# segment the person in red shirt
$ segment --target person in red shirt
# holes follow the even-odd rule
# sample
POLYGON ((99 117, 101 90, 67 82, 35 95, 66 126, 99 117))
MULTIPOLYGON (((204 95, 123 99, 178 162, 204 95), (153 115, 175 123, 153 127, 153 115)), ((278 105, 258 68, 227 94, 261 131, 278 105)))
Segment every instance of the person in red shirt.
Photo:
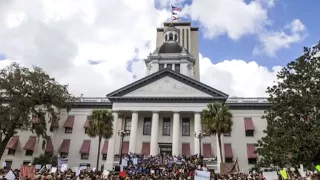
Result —
POLYGON ((120 171, 119 175, 121 180, 124 180, 127 176, 127 174, 124 168, 122 171, 120 171))

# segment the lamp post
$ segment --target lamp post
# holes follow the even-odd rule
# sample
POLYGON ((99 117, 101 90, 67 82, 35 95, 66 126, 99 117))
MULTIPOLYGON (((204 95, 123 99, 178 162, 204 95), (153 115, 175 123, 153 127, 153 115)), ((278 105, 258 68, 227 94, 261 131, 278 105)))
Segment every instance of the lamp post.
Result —
POLYGON ((206 135, 206 133, 199 131, 201 132, 196 133, 195 131, 194 134, 195 138, 199 139, 199 147, 200 149, 199 156, 201 159, 201 143, 202 137, 203 139, 206 135))
POLYGON ((120 158, 119 165, 123 164, 122 163, 122 153, 123 143, 124 137, 128 136, 129 135, 129 131, 127 130, 120 130, 119 129, 118 134, 121 138, 120 154, 120 158))

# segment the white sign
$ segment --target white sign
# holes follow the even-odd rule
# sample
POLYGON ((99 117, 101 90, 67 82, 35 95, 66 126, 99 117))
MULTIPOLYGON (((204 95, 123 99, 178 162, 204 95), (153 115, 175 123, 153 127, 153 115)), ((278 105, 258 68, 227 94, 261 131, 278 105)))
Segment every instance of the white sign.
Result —
POLYGON ((68 164, 62 164, 60 170, 62 172, 64 172, 68 170, 68 164))
POLYGON ((263 175, 266 180, 277 180, 278 178, 277 172, 275 171, 271 172, 263 172, 263 175))
POLYGON ((50 173, 54 173, 57 172, 57 167, 52 167, 50 173))
POLYGON ((36 164, 35 167, 36 170, 40 170, 42 166, 41 164, 36 164))
POLYGON ((52 165, 50 164, 46 164, 46 169, 48 170, 52 168, 52 165))
POLYGON ((210 172, 208 171, 202 171, 196 170, 195 175, 195 179, 193 180, 210 180, 210 172))
POLYGON ((11 170, 6 174, 5 178, 9 180, 15 180, 15 178, 16 178, 14 174, 11 170))
POLYGON ((128 165, 127 159, 123 158, 122 161, 121 165, 125 167, 129 166, 128 165))

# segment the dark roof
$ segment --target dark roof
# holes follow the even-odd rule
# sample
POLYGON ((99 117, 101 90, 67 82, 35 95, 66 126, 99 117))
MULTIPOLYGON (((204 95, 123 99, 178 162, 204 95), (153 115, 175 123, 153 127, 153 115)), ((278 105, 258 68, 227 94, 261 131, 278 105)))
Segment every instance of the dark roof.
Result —
POLYGON ((115 91, 110 93, 107 95, 108 99, 112 101, 112 99, 121 97, 125 98, 124 95, 129 93, 144 86, 153 82, 166 76, 168 76, 186 84, 197 89, 210 95, 215 99, 222 99, 226 100, 228 97, 228 95, 220 91, 200 82, 196 80, 167 68, 161 70, 143 78, 132 83, 115 91))
POLYGON ((170 25, 164 28, 164 33, 168 32, 169 31, 173 31, 179 33, 180 30, 176 28, 173 24, 170 24, 170 25))
POLYGON ((159 49, 159 53, 181 53, 183 48, 176 42, 167 42, 163 44, 159 49))

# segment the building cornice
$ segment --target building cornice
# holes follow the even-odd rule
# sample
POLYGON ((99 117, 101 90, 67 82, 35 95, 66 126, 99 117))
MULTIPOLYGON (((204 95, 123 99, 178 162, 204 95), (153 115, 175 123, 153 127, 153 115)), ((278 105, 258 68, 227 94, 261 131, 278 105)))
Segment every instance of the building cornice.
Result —
MULTIPOLYGON (((191 25, 191 22, 165 22, 164 25, 164 27, 167 27, 168 26, 172 23, 173 23, 174 26, 187 26, 191 26, 191 27, 190 27, 191 31, 198 31, 198 27, 192 27, 191 25)), ((161 28, 157 28, 157 32, 163 32, 164 30, 164 28, 161 28)))
MULTIPOLYGON (((191 97, 162 98, 156 98, 148 97, 150 98, 138 97, 127 97, 125 98, 116 98, 112 101, 123 103, 127 102, 144 103, 211 103, 215 101, 220 101, 217 99, 213 98, 191 97)), ((225 101, 231 110, 254 110, 259 109, 264 110, 271 106, 266 97, 231 97, 225 101)), ((72 108, 106 108, 111 109, 113 104, 108 98, 102 97, 80 97, 75 99, 77 100, 72 103, 72 108)), ((223 99, 219 99, 222 101, 224 101, 223 99)))

